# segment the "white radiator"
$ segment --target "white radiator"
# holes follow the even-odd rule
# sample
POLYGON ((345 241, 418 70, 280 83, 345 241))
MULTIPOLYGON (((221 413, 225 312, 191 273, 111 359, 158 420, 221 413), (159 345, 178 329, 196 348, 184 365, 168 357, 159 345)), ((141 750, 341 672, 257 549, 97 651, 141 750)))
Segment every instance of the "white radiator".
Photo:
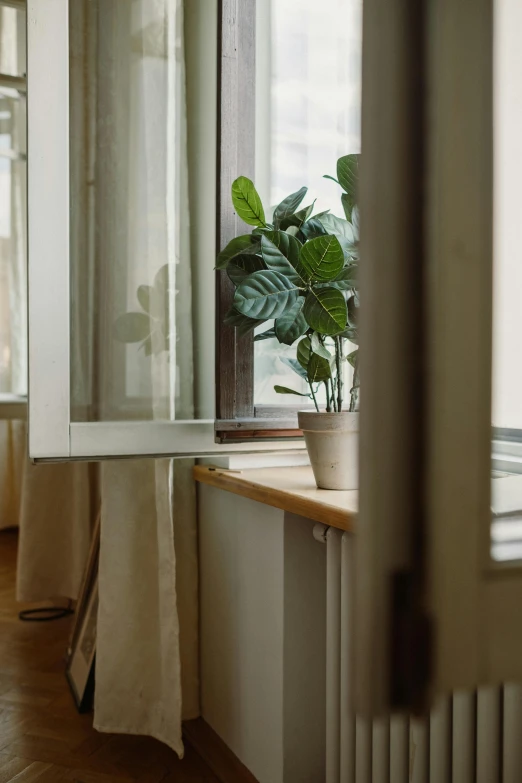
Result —
POLYGON ((439 702, 426 720, 399 716, 371 721, 362 720, 350 712, 349 654, 352 630, 352 610, 349 599, 353 568, 353 537, 336 529, 316 524, 313 537, 326 544, 327 569, 326 714, 326 783, 522 783, 522 686, 509 684, 496 688, 485 688, 473 693, 458 692, 439 702))

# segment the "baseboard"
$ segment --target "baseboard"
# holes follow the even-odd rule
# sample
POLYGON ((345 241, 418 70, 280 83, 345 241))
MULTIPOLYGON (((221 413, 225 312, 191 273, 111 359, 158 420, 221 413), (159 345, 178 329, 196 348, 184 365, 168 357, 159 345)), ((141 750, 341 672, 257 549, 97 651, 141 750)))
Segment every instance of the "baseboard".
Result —
POLYGON ((201 717, 183 723, 183 739, 193 748, 206 763, 221 783, 259 783, 256 779, 219 736, 201 717))

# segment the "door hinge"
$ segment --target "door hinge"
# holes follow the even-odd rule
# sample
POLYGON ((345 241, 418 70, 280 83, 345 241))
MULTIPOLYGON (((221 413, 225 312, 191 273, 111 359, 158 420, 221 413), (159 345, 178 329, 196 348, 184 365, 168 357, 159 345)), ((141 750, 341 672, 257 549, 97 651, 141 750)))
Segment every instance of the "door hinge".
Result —
POLYGON ((393 709, 402 710, 406 709, 415 714, 422 714, 427 709, 432 671, 433 623, 424 606, 424 592, 418 578, 418 574, 410 571, 401 571, 392 575, 391 647, 390 702, 393 709))

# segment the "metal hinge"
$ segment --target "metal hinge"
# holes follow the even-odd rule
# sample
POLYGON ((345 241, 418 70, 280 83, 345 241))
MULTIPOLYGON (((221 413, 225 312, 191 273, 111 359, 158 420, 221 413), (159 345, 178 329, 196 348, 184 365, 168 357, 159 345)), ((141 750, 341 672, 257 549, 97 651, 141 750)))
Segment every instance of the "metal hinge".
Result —
POLYGON ((422 714, 427 708, 432 675, 433 649, 433 621, 426 611, 423 601, 424 593, 417 574, 410 571, 396 572, 392 577, 392 613, 390 691, 391 708, 401 710, 406 709, 415 714, 422 714))

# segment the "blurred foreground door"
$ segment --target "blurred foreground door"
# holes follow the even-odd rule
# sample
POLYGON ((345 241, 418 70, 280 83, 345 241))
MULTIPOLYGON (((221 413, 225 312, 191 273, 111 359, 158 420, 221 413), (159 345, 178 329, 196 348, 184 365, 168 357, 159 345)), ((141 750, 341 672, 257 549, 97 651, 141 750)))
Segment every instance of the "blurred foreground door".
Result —
POLYGON ((435 692, 522 679, 522 438, 522 270, 520 200, 522 105, 520 47, 521 12, 515 0, 365 0, 364 22, 361 229, 361 385, 361 511, 358 537, 356 665, 358 709, 369 712, 391 707, 422 708, 435 692))

